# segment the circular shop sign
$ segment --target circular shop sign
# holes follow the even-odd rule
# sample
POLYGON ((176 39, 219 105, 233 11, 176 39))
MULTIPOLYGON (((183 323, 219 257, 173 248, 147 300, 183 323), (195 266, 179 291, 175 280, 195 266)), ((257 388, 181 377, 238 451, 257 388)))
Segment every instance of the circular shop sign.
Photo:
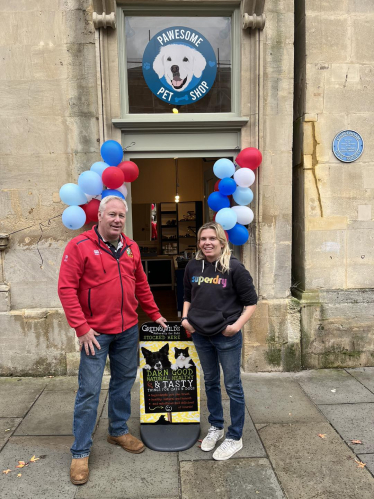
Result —
POLYGON ((195 30, 182 26, 178 26, 165 29, 157 33, 149 42, 144 51, 142 62, 143 74, 146 82, 151 91, 162 101, 175 105, 184 105, 196 102, 205 96, 211 88, 216 78, 217 66, 215 54, 211 45, 205 37, 195 30))
POLYGON ((333 152, 337 159, 343 162, 352 162, 358 159, 361 155, 363 151, 364 147, 363 139, 360 134, 355 131, 351 130, 343 130, 336 135, 333 141, 333 152))

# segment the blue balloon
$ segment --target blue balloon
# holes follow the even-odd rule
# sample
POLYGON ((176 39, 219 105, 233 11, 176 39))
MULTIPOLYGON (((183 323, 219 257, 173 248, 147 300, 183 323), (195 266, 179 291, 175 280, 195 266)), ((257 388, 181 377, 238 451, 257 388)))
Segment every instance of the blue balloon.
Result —
POLYGON ((121 197, 119 198, 125 199, 124 195, 120 192, 117 190, 109 189, 105 189, 107 190, 102 191, 102 199, 108 196, 114 196, 121 197))
POLYGON ((221 179, 228 177, 231 177, 235 172, 235 166, 232 161, 226 158, 221 158, 214 163, 213 170, 215 176, 221 179))
POLYGON ((209 195, 207 202, 209 207, 214 211, 218 211, 217 212, 223 208, 227 208, 230 207, 230 203, 229 199, 225 196, 224 196, 219 192, 214 192, 209 195))
POLYGON ((111 166, 116 166, 122 161, 123 157, 123 150, 121 145, 117 141, 111 140, 106 140, 101 147, 101 155, 105 163, 111 166))
POLYGON ((227 231, 229 235, 229 241, 233 244, 238 246, 242 245, 247 242, 249 236, 248 231, 243 225, 237 224, 232 228, 233 229, 227 231))
POLYGON ((233 194, 233 198, 237 204, 242 205, 247 205, 251 203, 253 199, 253 192, 247 187, 240 187, 238 186, 233 194))
POLYGON ((223 178, 219 183, 218 187, 220 193, 226 196, 228 196, 234 193, 237 187, 237 185, 234 179, 230 178, 223 178))
POLYGON ((96 162, 91 166, 90 170, 95 172, 96 173, 101 177, 104 170, 110 166, 106 163, 101 161, 97 162, 96 162))
POLYGON ((71 183, 67 183, 60 188, 59 195, 62 202, 68 205, 73 205, 77 206, 87 203, 87 199, 84 192, 78 185, 71 183))
POLYGON ((103 189, 103 184, 101 178, 98 174, 93 171, 85 171, 80 174, 78 181, 78 186, 82 189, 84 193, 91 195, 100 195, 103 189))
POLYGON ((62 214, 62 221, 65 227, 74 230, 80 229, 84 225, 86 221, 86 215, 83 209, 79 206, 68 206, 62 214))
POLYGON ((229 230, 233 228, 237 222, 237 215, 233 209, 229 208, 224 208, 219 211, 216 215, 215 221, 220 224, 223 228, 225 230, 229 230))

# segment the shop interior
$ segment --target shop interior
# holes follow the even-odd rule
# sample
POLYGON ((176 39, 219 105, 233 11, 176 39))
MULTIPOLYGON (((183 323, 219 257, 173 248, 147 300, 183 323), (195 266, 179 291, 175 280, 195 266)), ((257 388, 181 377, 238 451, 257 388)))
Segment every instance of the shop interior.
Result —
MULTIPOLYGON (((213 219, 214 214, 207 205, 206 199, 213 190, 216 179, 213 174, 213 165, 218 158, 171 158, 153 159, 131 158, 139 167, 140 175, 131 187, 133 238, 140 247, 142 263, 157 304, 168 321, 177 320, 181 317, 183 302, 183 283, 184 269, 189 260, 195 256, 197 240, 197 231, 203 223, 213 219)), ((149 321, 148 317, 139 309, 139 322, 149 321)))

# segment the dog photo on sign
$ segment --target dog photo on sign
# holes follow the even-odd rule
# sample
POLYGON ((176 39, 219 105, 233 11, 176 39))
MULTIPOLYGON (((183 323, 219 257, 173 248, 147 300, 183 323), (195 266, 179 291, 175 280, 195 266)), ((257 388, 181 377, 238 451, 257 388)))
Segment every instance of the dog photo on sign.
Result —
POLYGON ((149 350, 144 347, 141 348, 141 350, 145 359, 146 363, 147 364, 143 367, 148 370, 153 369, 158 371, 169 368, 171 367, 171 363, 168 357, 169 349, 169 344, 167 343, 159 350, 154 352, 149 350))
POLYGON ((154 60, 153 65, 153 69, 161 80, 164 76, 166 81, 175 91, 182 92, 187 88, 193 77, 200 78, 206 66, 206 61, 203 55, 195 49, 186 45, 185 44, 170 44, 161 48, 159 53, 154 60))

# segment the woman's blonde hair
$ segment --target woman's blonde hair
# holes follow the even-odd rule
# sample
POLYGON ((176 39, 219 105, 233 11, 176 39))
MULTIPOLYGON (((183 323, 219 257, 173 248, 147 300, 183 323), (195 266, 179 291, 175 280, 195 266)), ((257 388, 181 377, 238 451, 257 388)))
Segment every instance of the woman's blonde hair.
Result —
POLYGON ((231 250, 229 247, 225 232, 221 225, 215 222, 209 222, 202 225, 198 231, 197 238, 197 247, 196 260, 201 260, 205 258, 203 253, 199 246, 201 234, 204 230, 211 229, 215 231, 217 238, 221 245, 223 245, 221 256, 218 260, 219 265, 222 272, 225 273, 225 272, 229 273, 229 267, 231 254, 231 250))

